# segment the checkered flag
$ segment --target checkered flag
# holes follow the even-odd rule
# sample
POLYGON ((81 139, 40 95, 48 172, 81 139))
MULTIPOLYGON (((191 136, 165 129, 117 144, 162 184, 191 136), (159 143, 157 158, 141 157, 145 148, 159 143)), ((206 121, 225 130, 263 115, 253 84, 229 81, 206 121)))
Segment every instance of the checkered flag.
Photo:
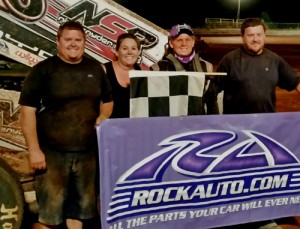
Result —
POLYGON ((168 116, 182 116, 203 114, 203 110, 202 99, 204 90, 205 78, 205 74, 201 72, 189 72, 167 71, 140 71, 134 70, 129 72, 130 80, 130 118, 143 117, 168 116))

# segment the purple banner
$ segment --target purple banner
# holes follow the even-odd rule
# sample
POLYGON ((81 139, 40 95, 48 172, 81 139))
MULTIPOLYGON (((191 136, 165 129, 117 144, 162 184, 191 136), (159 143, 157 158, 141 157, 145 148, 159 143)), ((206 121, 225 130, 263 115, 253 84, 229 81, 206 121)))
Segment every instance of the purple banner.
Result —
POLYGON ((107 120, 97 128, 100 158, 101 220, 103 229, 154 228, 170 228, 174 229, 191 228, 209 228, 298 215, 300 214, 300 148, 299 143, 300 113, 296 112, 286 113, 239 115, 223 115, 118 119, 107 120))

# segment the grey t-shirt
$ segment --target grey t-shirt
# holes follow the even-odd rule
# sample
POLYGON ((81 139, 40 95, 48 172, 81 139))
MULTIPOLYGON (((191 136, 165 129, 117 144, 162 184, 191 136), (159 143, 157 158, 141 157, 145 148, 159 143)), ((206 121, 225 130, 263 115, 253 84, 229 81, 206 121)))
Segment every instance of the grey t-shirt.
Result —
POLYGON ((285 60, 275 53, 265 48, 260 55, 252 55, 246 52, 243 47, 241 47, 225 55, 219 64, 216 70, 218 72, 226 72, 228 75, 218 77, 217 85, 220 91, 224 90, 224 114, 264 113, 276 111, 276 86, 290 91, 296 88, 300 80, 299 76, 285 60))

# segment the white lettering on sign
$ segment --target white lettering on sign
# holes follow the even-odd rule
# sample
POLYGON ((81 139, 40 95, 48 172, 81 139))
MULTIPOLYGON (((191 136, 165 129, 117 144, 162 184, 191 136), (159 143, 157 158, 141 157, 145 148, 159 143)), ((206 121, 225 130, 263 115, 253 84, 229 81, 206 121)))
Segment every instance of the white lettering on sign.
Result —
POLYGON ((0 213, 1 213, 0 220, 11 219, 16 219, 14 220, 18 221, 18 215, 16 213, 18 210, 18 206, 17 206, 13 208, 6 208, 3 203, 1 206, 0 213))

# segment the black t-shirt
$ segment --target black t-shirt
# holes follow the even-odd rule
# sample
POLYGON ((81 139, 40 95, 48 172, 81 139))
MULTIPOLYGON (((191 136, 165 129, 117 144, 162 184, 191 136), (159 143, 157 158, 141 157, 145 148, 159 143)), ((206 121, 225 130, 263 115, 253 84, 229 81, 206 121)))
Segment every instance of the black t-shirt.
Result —
MULTIPOLYGON (((112 87, 114 106, 113 111, 110 117, 111 118, 129 118, 130 116, 129 111, 130 113, 130 86, 126 87, 121 86, 117 80, 116 75, 113 68, 112 62, 107 62, 105 64, 107 76, 109 80, 112 87)), ((136 70, 140 70, 140 68, 137 64, 134 66, 136 70)))
POLYGON ((37 128, 39 141, 40 145, 56 150, 73 151, 84 150, 94 144, 96 139, 94 124, 99 114, 99 107, 101 100, 103 103, 112 101, 111 87, 102 67, 99 62, 84 57, 80 63, 76 64, 70 64, 63 61, 57 56, 53 56, 41 62, 34 66, 31 72, 25 79, 19 101, 21 105, 29 106, 37 108, 37 128))

